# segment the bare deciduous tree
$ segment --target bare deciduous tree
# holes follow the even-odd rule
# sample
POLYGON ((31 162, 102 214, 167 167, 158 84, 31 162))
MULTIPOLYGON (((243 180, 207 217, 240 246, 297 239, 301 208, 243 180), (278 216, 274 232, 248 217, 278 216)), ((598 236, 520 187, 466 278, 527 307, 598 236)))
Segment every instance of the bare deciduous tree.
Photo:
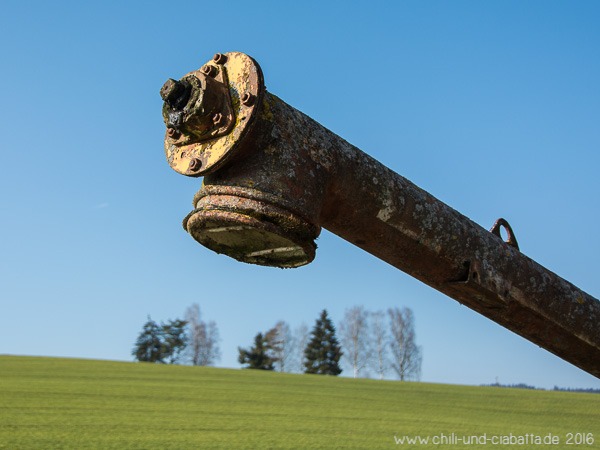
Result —
POLYGON ((294 345, 294 339, 289 326, 285 321, 279 321, 272 329, 267 332, 265 336, 270 349, 271 356, 275 362, 276 371, 284 372, 290 372, 292 369, 291 361, 293 357, 294 345))
POLYGON ((201 320, 200 307, 195 303, 186 309, 185 316, 187 322, 188 338, 188 353, 189 359, 192 365, 207 366, 214 364, 220 358, 219 339, 218 327, 214 321, 207 323, 201 320))
POLYGON ((397 308, 392 308, 388 309, 388 314, 390 322, 390 343, 391 365, 401 381, 412 379, 418 380, 420 377, 422 356, 420 347, 416 345, 414 326, 414 317, 411 309, 405 307, 401 309, 397 308))
POLYGON ((389 360, 388 356, 389 344, 389 336, 385 321, 385 311, 376 311, 371 313, 369 319, 370 324, 369 325, 371 336, 372 357, 370 360, 370 365, 374 371, 378 374, 380 379, 384 379, 385 374, 389 367, 389 360))
POLYGON ((357 378, 360 374, 367 366, 369 362, 370 351, 368 327, 368 313, 363 306, 355 306, 345 311, 344 318, 339 328, 342 346, 344 349, 343 357, 346 364, 353 369, 354 378, 357 378))
POLYGON ((303 373, 305 365, 305 350, 308 344, 310 337, 310 332, 308 326, 304 323, 303 323, 293 330, 293 348, 292 352, 293 356, 291 359, 291 368, 293 372, 303 373))

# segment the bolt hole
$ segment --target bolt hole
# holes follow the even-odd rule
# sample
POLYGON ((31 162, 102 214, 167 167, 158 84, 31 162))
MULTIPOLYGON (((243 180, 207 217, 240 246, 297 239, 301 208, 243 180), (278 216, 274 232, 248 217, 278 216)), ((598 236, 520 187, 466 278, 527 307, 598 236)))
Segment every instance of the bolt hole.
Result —
POLYGON ((477 271, 473 271, 472 274, 472 278, 476 280, 478 279, 479 275, 477 271))

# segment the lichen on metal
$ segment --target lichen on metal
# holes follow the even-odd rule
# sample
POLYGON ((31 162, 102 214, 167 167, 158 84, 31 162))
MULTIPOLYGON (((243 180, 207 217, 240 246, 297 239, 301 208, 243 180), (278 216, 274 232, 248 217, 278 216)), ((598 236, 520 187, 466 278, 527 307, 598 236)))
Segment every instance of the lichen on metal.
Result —
POLYGON ((184 227, 196 241, 213 250, 244 262, 277 267, 298 267, 313 261, 316 248, 315 240, 323 227, 498 323, 596 376, 600 375, 600 301, 520 253, 511 226, 502 218, 488 231, 264 89, 262 73, 257 63, 248 56, 236 52, 217 55, 200 70, 192 72, 182 79, 200 91, 195 98, 169 80, 161 93, 167 100, 165 149, 168 162, 175 171, 188 176, 204 176, 203 185, 194 198, 194 209, 184 220, 184 227), (231 103, 232 118, 229 124, 221 117, 211 123, 207 117, 221 109, 227 97, 231 103), (501 227, 509 234, 506 243, 501 236, 501 227), (200 116, 182 116, 179 124, 178 112, 200 116), (193 97, 202 104, 189 105, 193 97), (197 77, 199 83, 185 77, 197 77))

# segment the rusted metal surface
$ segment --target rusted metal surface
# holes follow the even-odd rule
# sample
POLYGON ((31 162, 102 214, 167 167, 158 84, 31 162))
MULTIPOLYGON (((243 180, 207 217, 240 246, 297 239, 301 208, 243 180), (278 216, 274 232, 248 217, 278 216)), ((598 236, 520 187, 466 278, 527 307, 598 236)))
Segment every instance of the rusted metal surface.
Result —
MULTIPOLYGON (((232 103, 234 128, 225 135, 201 138, 181 126, 178 139, 167 134, 165 141, 166 156, 172 168, 186 176, 205 176, 203 186, 194 198, 194 210, 184 219, 184 227, 199 243, 244 262, 279 267, 297 267, 314 260, 316 246, 314 241, 323 227, 511 330, 600 378, 600 302, 521 253, 510 225, 501 218, 489 232, 265 90, 258 64, 240 52, 221 55, 218 82, 227 86, 232 103), (501 237, 500 228, 507 232, 507 243, 501 237)), ((164 119, 168 127, 172 125, 167 114, 164 119)), ((194 71, 193 76, 207 76, 202 72, 194 71)), ((207 100, 216 96, 204 95, 207 100)))
POLYGON ((501 229, 504 228, 507 234, 507 238, 505 242, 509 245, 519 250, 519 246, 512 228, 506 219, 500 218, 494 224, 490 230, 490 232, 498 237, 502 238, 501 233, 501 229))
POLYGON ((161 90, 161 96, 165 102, 163 106, 163 118, 167 127, 165 139, 165 153, 170 166, 179 173, 189 176, 200 176, 223 165, 237 150, 245 135, 250 131, 257 115, 255 111, 263 95, 264 89, 263 75, 257 63, 250 57, 241 53, 230 53, 226 55, 218 53, 200 69, 187 73, 180 81, 168 80, 161 90))
POLYGON ((242 262, 286 268, 296 267, 309 263, 314 259, 316 247, 314 241, 320 232, 320 228, 292 211, 288 206, 277 197, 255 189, 236 186, 206 185, 196 195, 194 199, 195 209, 184 219, 183 226, 198 242, 219 253, 224 253, 242 262))

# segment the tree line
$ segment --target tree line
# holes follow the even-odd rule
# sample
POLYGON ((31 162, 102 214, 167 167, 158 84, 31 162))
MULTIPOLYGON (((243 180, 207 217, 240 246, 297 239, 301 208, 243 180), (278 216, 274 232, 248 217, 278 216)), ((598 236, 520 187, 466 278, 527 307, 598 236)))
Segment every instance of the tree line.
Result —
POLYGON ((300 371, 306 373, 329 375, 339 375, 342 371, 338 363, 343 354, 340 344, 336 336, 336 330, 328 315, 327 311, 323 309, 309 336, 305 327, 299 329, 297 338, 290 333, 289 325, 282 321, 278 322, 275 327, 264 333, 259 332, 254 339, 254 345, 247 349, 238 347, 239 356, 238 361, 247 368, 251 369, 272 370, 278 370, 284 372, 300 371), (295 363, 300 370, 294 370, 293 359, 298 348, 302 353, 295 363))
POLYGON ((143 362, 178 364, 188 364, 202 366, 212 365, 220 358, 219 337, 217 325, 214 321, 206 322, 202 320, 199 305, 193 304, 185 310, 184 320, 178 319, 159 324, 152 320, 150 316, 144 325, 134 345, 132 354, 136 360, 143 362))
MULTIPOLYGON (((401 380, 419 380, 421 371, 422 349, 416 342, 413 311, 408 308, 391 308, 386 311, 369 312, 362 306, 356 306, 346 310, 338 331, 329 317, 326 309, 322 311, 311 330, 303 323, 293 331, 285 320, 277 322, 273 328, 256 334, 252 345, 246 348, 238 347, 238 360, 245 368, 286 372, 338 375, 346 368, 357 378, 375 375, 381 379, 391 373, 401 380)), ((195 304, 186 310, 185 318, 158 324, 149 317, 136 342, 132 354, 137 360, 159 363, 187 363, 195 365, 212 365, 220 358, 218 329, 214 322, 207 323, 201 320, 199 305, 195 304)))

